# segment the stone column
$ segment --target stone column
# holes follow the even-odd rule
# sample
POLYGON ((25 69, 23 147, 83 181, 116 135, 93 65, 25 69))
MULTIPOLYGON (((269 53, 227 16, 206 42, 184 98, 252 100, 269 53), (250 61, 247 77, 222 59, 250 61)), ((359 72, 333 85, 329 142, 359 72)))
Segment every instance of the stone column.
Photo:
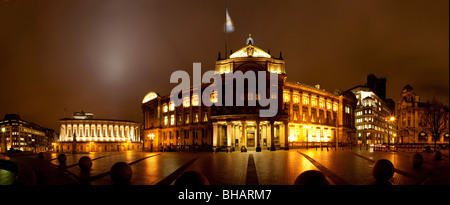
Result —
POLYGON ((218 134, 218 126, 217 122, 213 122, 213 152, 215 153, 217 149, 217 144, 218 138, 217 140, 218 134))
POLYGON ((258 119, 256 122, 256 139, 257 143, 256 152, 261 152, 260 139, 261 141, 260 130, 260 122, 258 119))
POLYGON ((285 139, 284 142, 285 140, 285 145, 284 150, 289 150, 289 134, 288 129, 289 131, 288 122, 285 122, 284 125, 285 129, 284 130, 285 139))
POLYGON ((229 153, 231 152, 231 148, 232 132, 232 123, 229 121, 227 121, 227 137, 226 135, 227 139, 227 152, 229 153))
POLYGON ((274 121, 270 121, 271 131, 270 130, 270 135, 271 143, 270 141, 271 147, 271 151, 275 151, 276 149, 274 143, 274 121))
POLYGON ((246 123, 245 121, 241 121, 242 125, 242 129, 241 144, 241 148, 245 148, 243 149, 246 150, 245 146, 246 142, 245 144, 246 132, 246 123))

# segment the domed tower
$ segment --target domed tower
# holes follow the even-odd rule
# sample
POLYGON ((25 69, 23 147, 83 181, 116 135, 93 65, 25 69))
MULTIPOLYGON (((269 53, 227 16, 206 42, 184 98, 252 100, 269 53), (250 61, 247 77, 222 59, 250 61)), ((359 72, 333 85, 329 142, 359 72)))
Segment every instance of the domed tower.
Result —
POLYGON ((415 101, 416 95, 413 88, 408 83, 403 89, 401 95, 401 100, 400 105, 403 102, 411 103, 415 101))

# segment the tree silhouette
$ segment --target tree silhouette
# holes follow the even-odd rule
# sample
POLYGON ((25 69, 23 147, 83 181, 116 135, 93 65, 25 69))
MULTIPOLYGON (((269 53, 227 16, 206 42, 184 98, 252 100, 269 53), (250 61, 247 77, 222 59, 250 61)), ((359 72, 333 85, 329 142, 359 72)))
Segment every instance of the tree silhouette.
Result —
POLYGON ((437 101, 434 97, 430 104, 429 102, 428 104, 429 106, 420 114, 423 125, 423 131, 428 134, 431 135, 434 141, 434 149, 436 152, 436 144, 437 140, 440 136, 446 132, 448 132, 449 126, 449 117, 448 108, 444 106, 441 102, 437 101))

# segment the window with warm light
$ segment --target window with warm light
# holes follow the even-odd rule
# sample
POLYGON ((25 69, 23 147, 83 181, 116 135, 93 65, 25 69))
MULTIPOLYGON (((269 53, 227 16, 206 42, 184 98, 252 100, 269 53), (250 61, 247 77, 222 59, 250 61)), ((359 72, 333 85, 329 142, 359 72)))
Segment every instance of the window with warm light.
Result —
POLYGON ((303 100, 303 104, 306 105, 310 104, 309 103, 309 97, 307 95, 303 95, 302 100, 303 100))
POLYGON ((199 104, 199 102, 198 95, 196 94, 192 96, 192 106, 198 106, 199 104))
POLYGON ((166 113, 168 111, 168 107, 166 103, 164 103, 163 106, 163 112, 166 113))
POLYGON ((172 101, 170 102, 169 103, 169 110, 172 111, 174 110, 175 106, 173 101, 172 101))
POLYGON ((316 97, 312 96, 314 97, 311 97, 311 105, 312 107, 316 107, 317 105, 317 101, 316 97))
POLYGON ((194 123, 198 123, 199 121, 199 116, 196 112, 196 114, 194 114, 194 123))
POLYGON ((297 93, 296 92, 293 96, 293 103, 299 103, 299 94, 297 93))
POLYGON ((328 110, 331 110, 332 109, 332 105, 331 102, 327 102, 327 106, 326 106, 328 110))
POLYGON ((186 115, 185 119, 185 123, 188 124, 189 124, 189 115, 186 115))
POLYGON ((289 91, 284 91, 283 94, 283 98, 284 102, 289 102, 290 100, 289 91))
POLYGON ((170 124, 173 125, 175 124, 175 115, 171 115, 171 117, 170 124))
POLYGON ((351 107, 346 106, 345 108, 345 112, 346 114, 350 114, 351 109, 349 108, 351 107))
POLYGON ((183 100, 183 106, 185 107, 189 107, 190 105, 190 98, 189 97, 185 97, 183 100))
POLYGON ((168 116, 164 116, 164 125, 167 126, 168 126, 168 116))
POLYGON ((218 92, 214 90, 215 91, 211 92, 210 99, 212 103, 217 103, 218 101, 218 92))
POLYGON ((319 106, 320 108, 324 108, 325 107, 325 103, 323 99, 321 98, 319 101, 319 106))

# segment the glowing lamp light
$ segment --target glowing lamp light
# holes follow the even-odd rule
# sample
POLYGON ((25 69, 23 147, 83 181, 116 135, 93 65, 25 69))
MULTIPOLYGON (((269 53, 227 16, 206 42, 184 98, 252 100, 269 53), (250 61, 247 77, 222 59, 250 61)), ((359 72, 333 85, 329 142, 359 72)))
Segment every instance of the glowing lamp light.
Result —
POLYGON ((150 140, 153 140, 155 135, 152 133, 148 135, 150 140))

